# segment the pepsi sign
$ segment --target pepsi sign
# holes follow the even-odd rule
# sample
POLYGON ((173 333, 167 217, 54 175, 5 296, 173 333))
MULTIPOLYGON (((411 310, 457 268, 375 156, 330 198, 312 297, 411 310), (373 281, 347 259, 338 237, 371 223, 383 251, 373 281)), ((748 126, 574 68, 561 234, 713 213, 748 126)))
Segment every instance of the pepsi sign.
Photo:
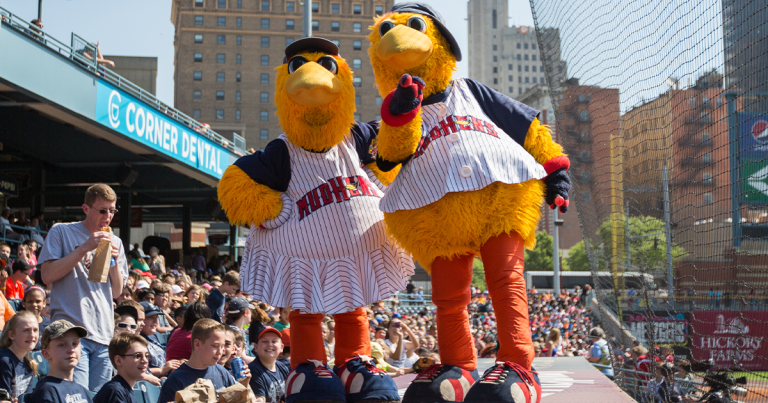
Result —
POLYGON ((740 145, 741 156, 764 158, 768 157, 768 114, 742 113, 738 113, 740 145))

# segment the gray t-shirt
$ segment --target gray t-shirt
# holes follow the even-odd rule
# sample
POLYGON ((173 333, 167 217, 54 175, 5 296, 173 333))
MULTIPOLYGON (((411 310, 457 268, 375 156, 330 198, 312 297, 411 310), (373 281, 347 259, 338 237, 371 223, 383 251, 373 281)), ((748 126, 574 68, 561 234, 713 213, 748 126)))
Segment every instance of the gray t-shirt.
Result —
MULTIPOLYGON (((113 335, 114 325, 113 298, 110 279, 105 283, 94 282, 88 281, 88 271, 93 258, 92 250, 65 276, 49 285, 51 290, 51 321, 65 319, 77 325, 85 327, 89 333, 87 339, 100 344, 108 345, 113 335)), ((81 222, 55 224, 50 231, 38 260, 39 263, 63 258, 89 239, 92 234, 81 222)), ((119 245, 119 255, 117 262, 124 280, 128 278, 128 268, 123 245, 120 238, 112 234, 112 242, 119 245)))

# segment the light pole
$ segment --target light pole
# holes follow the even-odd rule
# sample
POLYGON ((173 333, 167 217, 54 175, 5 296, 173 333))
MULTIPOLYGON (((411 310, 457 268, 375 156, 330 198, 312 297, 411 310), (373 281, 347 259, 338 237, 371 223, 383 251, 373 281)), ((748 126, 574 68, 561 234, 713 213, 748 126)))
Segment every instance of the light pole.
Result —
POLYGON ((303 37, 312 37, 312 4, 311 0, 304 0, 299 4, 303 4, 304 9, 303 10, 303 37))
POLYGON ((42 21, 42 14, 43 4, 43 0, 38 0, 38 14, 37 19, 41 21, 42 21))

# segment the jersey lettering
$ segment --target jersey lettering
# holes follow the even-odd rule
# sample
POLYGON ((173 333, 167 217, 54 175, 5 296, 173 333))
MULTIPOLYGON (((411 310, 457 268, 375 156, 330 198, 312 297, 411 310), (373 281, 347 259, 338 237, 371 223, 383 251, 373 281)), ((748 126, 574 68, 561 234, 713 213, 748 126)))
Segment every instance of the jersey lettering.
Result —
POLYGON ((450 115, 440 121, 425 134, 421 139, 414 154, 414 158, 417 158, 424 154, 426 150, 432 142, 442 137, 465 130, 471 130, 491 135, 492 136, 498 138, 498 134, 496 130, 496 126, 491 122, 471 116, 458 116, 450 115))
POLYGON ((299 221, 325 206, 334 203, 340 203, 356 197, 365 196, 382 197, 382 195, 370 181, 367 176, 361 176, 343 177, 340 176, 330 179, 308 192, 295 203, 299 212, 299 221))

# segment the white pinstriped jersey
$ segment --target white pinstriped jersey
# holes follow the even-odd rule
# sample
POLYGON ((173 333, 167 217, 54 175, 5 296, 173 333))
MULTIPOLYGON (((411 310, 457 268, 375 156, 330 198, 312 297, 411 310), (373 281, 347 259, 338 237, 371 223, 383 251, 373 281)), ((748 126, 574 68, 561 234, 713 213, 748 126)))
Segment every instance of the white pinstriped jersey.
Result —
POLYGON ((242 287, 255 298, 280 307, 291 306, 306 312, 341 313, 380 300, 405 287, 408 275, 413 274, 414 265, 409 255, 395 244, 387 234, 378 205, 383 193, 369 178, 361 164, 352 135, 347 136, 340 144, 324 153, 309 152, 293 144, 284 134, 277 138, 286 143, 290 159, 291 177, 282 202, 290 202, 290 208, 284 205, 283 215, 289 216, 266 228, 252 227, 246 242, 241 272, 242 287))
POLYGON ((480 106, 463 78, 456 78, 444 102, 422 106, 422 136, 415 153, 403 166, 393 183, 389 187, 379 206, 383 212, 417 209, 437 201, 448 193, 470 191, 481 189, 495 182, 513 184, 546 177, 546 171, 524 148, 493 123, 480 106))

